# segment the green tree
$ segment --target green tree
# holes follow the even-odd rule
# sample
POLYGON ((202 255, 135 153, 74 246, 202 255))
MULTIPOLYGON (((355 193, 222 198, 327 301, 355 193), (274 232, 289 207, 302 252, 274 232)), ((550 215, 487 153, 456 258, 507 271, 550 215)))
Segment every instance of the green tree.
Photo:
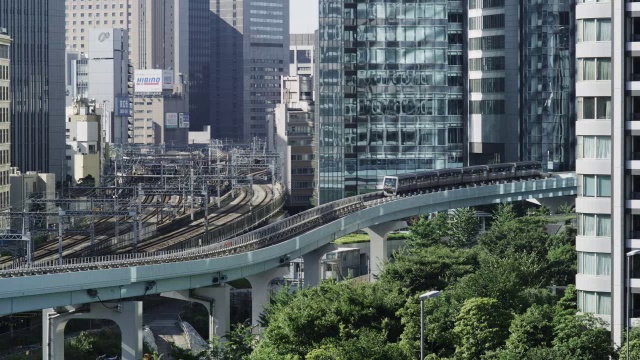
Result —
POLYGON ((479 231, 479 223, 474 210, 471 208, 460 208, 455 210, 450 218, 448 243, 452 246, 462 248, 469 248, 475 245, 477 236, 479 231))
POLYGON ((567 285, 573 282, 577 271, 577 263, 575 245, 575 240, 577 233, 576 228, 571 226, 565 226, 560 233, 549 238, 547 259, 550 278, 550 283, 554 285, 567 285))
POLYGON ((455 352, 457 358, 464 359, 478 359, 487 352, 500 348, 505 342, 508 336, 508 330, 511 319, 511 314, 502 309, 498 301, 494 299, 486 298, 474 298, 466 300, 457 317, 453 331, 458 338, 458 342, 455 352))
POLYGON ((239 324, 233 327, 230 332, 225 335, 226 341, 224 345, 224 355, 225 359, 234 360, 243 360, 248 358, 252 351, 256 337, 252 332, 251 326, 239 324))
POLYGON ((65 343, 65 359, 76 360, 82 360, 94 358, 103 355, 115 356, 121 354, 121 343, 119 331, 112 329, 109 329, 98 332, 82 332, 76 337, 65 343))
POLYGON ((407 247, 404 251, 395 253, 393 260, 385 264, 383 273, 379 277, 379 281, 384 285, 388 284, 391 288, 400 289, 402 293, 412 295, 420 291, 431 289, 443 289, 455 282, 462 277, 475 271, 478 265, 477 251, 467 249, 457 249, 440 245, 426 248, 407 247))
POLYGON ((531 254, 510 252, 499 256, 486 254, 480 257, 480 264, 477 271, 462 278, 452 288, 453 295, 459 302, 476 297, 484 297, 496 299, 506 308, 518 313, 524 311, 531 303, 522 295, 526 290, 539 287, 544 284, 543 278, 546 267, 539 263, 539 259, 531 254))
POLYGON ((384 334, 387 343, 397 343, 401 334, 402 327, 396 313, 402 305, 404 298, 398 295, 381 291, 377 284, 357 284, 346 281, 337 283, 330 281, 320 284, 317 288, 306 289, 295 292, 285 306, 280 303, 273 303, 269 305, 268 326, 263 332, 262 338, 251 355, 251 359, 284 358, 288 356, 303 358, 312 351, 331 341, 348 340, 345 336, 355 336, 362 330, 367 329, 384 334))
POLYGON ((502 349, 488 353, 480 359, 485 360, 558 360, 565 360, 562 354, 554 348, 544 347, 532 348, 523 353, 520 353, 514 350, 508 349, 502 349))
POLYGON ((576 315, 577 311, 577 293, 575 285, 569 285, 565 290, 563 297, 556 303, 554 311, 554 325, 556 320, 560 320, 562 316, 572 316, 576 315))
MULTIPOLYGON (((632 327, 629 333, 629 360, 640 360, 640 329, 636 327, 632 327)), ((623 344, 619 352, 621 356, 626 358, 626 347, 627 349, 626 340, 626 332, 623 340, 623 344)))
POLYGON ((489 231, 487 231, 480 236, 479 243, 484 250, 493 255, 500 256, 509 253, 526 253, 544 260, 548 251, 547 246, 549 240, 549 236, 546 231, 546 223, 543 218, 537 217, 522 217, 510 220, 509 212, 505 210, 505 213, 498 213, 489 231))
POLYGON ((556 212, 558 214, 571 214, 575 212, 575 209, 573 204, 563 204, 559 206, 556 212))
POLYGON ((542 306, 535 304, 526 310, 526 312, 515 317, 512 322, 509 330, 510 334, 506 344, 506 348, 517 354, 523 355, 531 349, 539 347, 550 347, 553 339, 553 309, 547 305, 542 306))
POLYGON ((555 324, 554 331, 555 339, 553 340, 554 348, 562 355, 563 359, 570 360, 586 359, 597 360, 617 359, 618 357, 614 345, 611 340, 610 332, 606 329, 603 322, 589 314, 587 315, 565 315, 559 314, 560 319, 555 319, 555 324))
POLYGON ((379 360, 404 360, 409 358, 397 344, 389 344, 386 339, 386 336, 380 332, 369 329, 364 329, 338 339, 333 339, 327 343, 313 350, 307 355, 306 360, 360 360, 364 359, 379 360))
MULTIPOLYGON (((455 320, 459 312, 461 304, 454 301, 445 290, 439 297, 424 302, 424 313, 425 317, 424 330, 424 334, 425 354, 432 354, 439 357, 453 357, 457 339, 453 331, 455 324, 455 320)), ((404 329, 402 336, 401 344, 406 353, 413 355, 413 358, 419 357, 420 345, 420 303, 418 293, 406 302, 405 306, 397 313, 401 316, 404 329)))
POLYGON ((409 238, 407 242, 407 245, 412 248, 424 248, 442 244, 442 239, 449 233, 448 214, 445 212, 441 212, 435 214, 430 220, 424 215, 420 216, 419 220, 412 223, 409 229, 409 238))
POLYGON ((492 217, 492 227, 499 227, 510 222, 515 220, 518 217, 512 204, 508 203, 503 204, 499 204, 492 217))

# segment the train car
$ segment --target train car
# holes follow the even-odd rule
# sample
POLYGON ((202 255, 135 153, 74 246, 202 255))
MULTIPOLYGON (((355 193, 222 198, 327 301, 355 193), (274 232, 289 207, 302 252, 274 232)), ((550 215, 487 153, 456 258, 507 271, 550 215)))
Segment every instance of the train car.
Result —
POLYGON ((433 170, 431 171, 425 171, 417 173, 416 174, 417 189, 423 188, 427 188, 435 186, 438 184, 438 172, 433 170))
POLYGON ((462 168, 454 168, 452 169, 445 169, 437 170, 438 176, 438 186, 448 186, 462 183, 462 176, 463 172, 462 168))
POLYGON ((487 181, 493 182, 496 181, 500 181, 505 180, 511 178, 515 176, 515 163, 502 163, 500 164, 493 164, 487 165, 489 170, 488 171, 487 181))
POLYGON ((411 173, 394 176, 385 176, 383 180, 383 192, 385 196, 394 196, 401 192, 419 191, 424 189, 435 188, 440 188, 463 184, 492 182, 517 179, 539 178, 544 176, 541 163, 530 161, 528 162, 508 163, 474 166, 459 168, 434 170, 416 173, 411 173))
POLYGON ((534 161, 528 161, 524 162, 520 162, 516 163, 515 168, 515 176, 519 178, 542 177, 543 173, 542 163, 534 161))
POLYGON ((385 176, 383 180, 383 192, 385 196, 393 196, 397 194, 398 182, 398 178, 395 176, 385 176))
POLYGON ((474 166, 466 167, 462 168, 462 182, 466 184, 467 183, 480 183, 486 181, 489 170, 488 165, 480 165, 478 166, 474 166))

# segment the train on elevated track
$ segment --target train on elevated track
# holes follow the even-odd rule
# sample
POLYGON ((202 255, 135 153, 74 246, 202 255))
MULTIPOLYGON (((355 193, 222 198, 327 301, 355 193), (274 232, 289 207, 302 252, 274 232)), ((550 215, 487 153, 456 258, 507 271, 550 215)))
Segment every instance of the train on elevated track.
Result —
POLYGON ((511 181, 519 179, 526 180, 546 177, 540 162, 528 161, 524 162, 506 163, 454 168, 435 170, 413 173, 402 174, 394 176, 385 176, 382 183, 383 191, 385 196, 394 196, 399 193, 462 185, 475 184, 487 184, 506 181, 511 181))

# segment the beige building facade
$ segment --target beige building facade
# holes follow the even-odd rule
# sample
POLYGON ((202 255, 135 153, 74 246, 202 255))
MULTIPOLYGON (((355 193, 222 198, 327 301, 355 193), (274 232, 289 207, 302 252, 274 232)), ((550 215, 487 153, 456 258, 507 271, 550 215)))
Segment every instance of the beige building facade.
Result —
POLYGON ((10 186, 9 182, 10 168, 10 80, 10 49, 11 41, 10 37, 0 31, 0 211, 8 210, 10 206, 10 186))

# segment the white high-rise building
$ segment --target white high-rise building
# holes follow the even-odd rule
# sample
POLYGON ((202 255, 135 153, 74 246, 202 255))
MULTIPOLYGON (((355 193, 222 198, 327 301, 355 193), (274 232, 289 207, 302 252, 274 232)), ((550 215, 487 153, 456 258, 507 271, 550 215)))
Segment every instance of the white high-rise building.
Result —
POLYGON ((108 28, 96 28, 89 31, 88 73, 88 98, 92 100, 101 108, 102 120, 101 128, 103 132, 102 137, 105 143, 124 144, 128 143, 128 118, 130 114, 130 109, 128 95, 128 42, 129 38, 127 30, 108 28))
POLYGON ((627 317, 632 317, 631 324, 638 324, 640 302, 640 258, 630 259, 633 265, 627 269, 627 251, 640 249, 640 203, 637 199, 640 186, 640 121, 640 82, 640 45, 640 3, 620 0, 594 2, 578 1, 576 8, 577 33, 576 56, 577 159, 576 170, 578 177, 578 197, 576 201, 576 211, 578 218, 578 232, 576 243, 578 258, 578 273, 576 277, 579 311, 593 313, 610 323, 614 342, 621 344, 627 317), (626 278, 630 275, 631 293, 627 314, 626 278))

